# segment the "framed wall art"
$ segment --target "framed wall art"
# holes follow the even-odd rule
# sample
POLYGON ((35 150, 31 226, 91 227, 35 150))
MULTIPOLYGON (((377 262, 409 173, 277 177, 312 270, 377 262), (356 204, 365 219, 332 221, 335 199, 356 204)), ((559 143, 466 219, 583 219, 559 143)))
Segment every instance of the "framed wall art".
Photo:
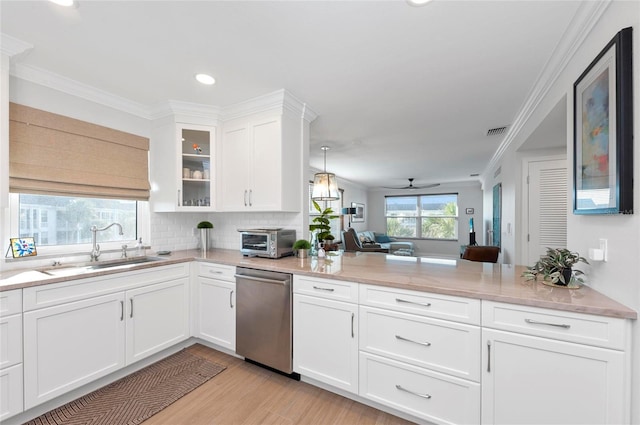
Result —
POLYGON ((574 84, 574 157, 573 202, 574 214, 633 214, 633 138, 632 67, 632 28, 624 28, 614 37, 580 76, 574 84))
POLYGON ((36 256, 37 252, 34 237, 22 237, 20 238, 10 238, 10 242, 11 250, 13 258, 20 258, 25 257, 36 256))
POLYGON ((361 203, 352 202, 350 206, 356 208, 356 213, 352 215, 351 223, 352 222, 364 222, 365 220, 365 213, 364 208, 365 210, 365 204, 361 203))

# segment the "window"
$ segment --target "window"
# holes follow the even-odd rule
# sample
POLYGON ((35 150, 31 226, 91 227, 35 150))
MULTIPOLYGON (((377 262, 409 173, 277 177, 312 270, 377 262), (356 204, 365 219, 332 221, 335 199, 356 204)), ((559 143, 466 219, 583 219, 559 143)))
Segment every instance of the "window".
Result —
POLYGON ((398 237, 449 240, 458 240, 458 217, 457 194, 436 194, 438 195, 398 196, 385 196, 385 213, 388 235, 398 237))
POLYGON ((20 216, 18 232, 20 237, 33 236, 38 246, 57 245, 73 245, 91 243, 92 239, 90 228, 94 225, 101 227, 117 222, 122 225, 124 234, 119 236, 117 227, 98 233, 98 241, 103 242, 129 240, 135 240, 137 236, 137 201, 127 200, 87 198, 44 195, 18 194, 20 216))

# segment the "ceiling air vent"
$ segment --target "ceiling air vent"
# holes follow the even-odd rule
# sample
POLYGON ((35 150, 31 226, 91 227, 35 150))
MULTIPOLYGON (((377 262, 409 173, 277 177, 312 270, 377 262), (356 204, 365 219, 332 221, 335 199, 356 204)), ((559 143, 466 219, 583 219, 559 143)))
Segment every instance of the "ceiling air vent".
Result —
POLYGON ((487 136, 492 136, 499 135, 503 134, 506 130, 507 127, 505 126, 501 127, 500 127, 489 129, 487 132, 487 136))

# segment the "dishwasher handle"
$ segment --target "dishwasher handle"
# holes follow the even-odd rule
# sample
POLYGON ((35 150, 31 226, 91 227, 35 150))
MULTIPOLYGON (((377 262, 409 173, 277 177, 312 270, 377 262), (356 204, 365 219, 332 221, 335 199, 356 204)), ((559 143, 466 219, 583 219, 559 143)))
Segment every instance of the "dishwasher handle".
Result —
POLYGON ((289 284, 289 280, 280 280, 257 277, 246 275, 234 274, 236 278, 249 280, 259 282, 272 284, 285 285, 289 284))

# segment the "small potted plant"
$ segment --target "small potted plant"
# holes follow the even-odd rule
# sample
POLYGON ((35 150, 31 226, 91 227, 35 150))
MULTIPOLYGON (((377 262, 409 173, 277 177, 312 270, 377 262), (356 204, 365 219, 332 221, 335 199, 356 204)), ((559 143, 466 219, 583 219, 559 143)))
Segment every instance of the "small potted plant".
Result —
POLYGON ((312 219, 312 223, 308 226, 311 233, 316 232, 315 236, 316 236, 318 243, 323 244, 327 242, 331 243, 336 238, 331 233, 331 228, 330 221, 339 217, 334 214, 333 208, 329 207, 322 209, 318 203, 314 199, 313 203, 314 209, 320 214, 312 219))
POLYGON ((298 258, 307 258, 308 256, 309 249, 311 248, 311 243, 305 239, 301 239, 294 242, 293 246, 293 250, 296 254, 298 258))
POLYGON ((203 252, 206 252, 209 248, 210 235, 211 231, 214 227, 212 223, 208 221, 202 221, 197 224, 197 228, 200 229, 201 248, 203 252))
POLYGON ((585 258, 580 256, 578 252, 573 252, 564 248, 547 248, 547 253, 540 258, 532 267, 528 267, 521 275, 528 280, 536 280, 538 275, 542 275, 543 280, 552 284, 562 286, 568 286, 573 280, 584 284, 584 280, 579 276, 585 274, 581 271, 572 267, 579 262, 589 264, 585 258))

